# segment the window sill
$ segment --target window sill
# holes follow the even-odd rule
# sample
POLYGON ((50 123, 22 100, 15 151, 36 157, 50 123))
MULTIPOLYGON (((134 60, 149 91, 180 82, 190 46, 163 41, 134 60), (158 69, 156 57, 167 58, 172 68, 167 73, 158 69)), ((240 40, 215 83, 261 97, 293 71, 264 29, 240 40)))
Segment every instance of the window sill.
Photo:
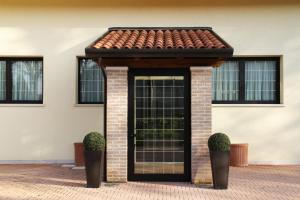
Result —
POLYGON ((0 104, 0 107, 46 107, 46 104, 23 104, 19 103, 21 104, 0 104))
POLYGON ((104 104, 74 104, 74 107, 104 107, 104 104))
POLYGON ((285 107, 285 104, 212 104, 212 107, 285 107))

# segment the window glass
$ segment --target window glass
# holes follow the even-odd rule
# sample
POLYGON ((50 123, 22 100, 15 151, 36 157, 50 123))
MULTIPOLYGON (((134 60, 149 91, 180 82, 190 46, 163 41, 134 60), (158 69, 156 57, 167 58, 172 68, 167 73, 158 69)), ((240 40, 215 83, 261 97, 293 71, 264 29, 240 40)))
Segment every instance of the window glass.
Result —
POLYGON ((104 80, 102 72, 100 67, 94 62, 90 59, 80 59, 79 64, 80 62, 80 71, 79 69, 80 77, 79 83, 80 85, 80 96, 79 103, 102 103, 104 99, 103 97, 104 93, 104 80))
POLYGON ((245 63, 245 98, 246 100, 255 101, 271 101, 275 100, 276 96, 276 92, 275 88, 276 84, 276 62, 274 61, 248 61, 246 62, 245 63))
POLYGON ((237 58, 232 58, 220 66, 213 69, 212 80, 212 95, 213 103, 223 103, 250 104, 248 103, 275 104, 280 103, 280 90, 279 86, 280 78, 279 57, 244 57, 246 58, 239 57, 237 58))
POLYGON ((6 62, 4 61, 0 61, 0 100, 5 100, 6 98, 6 62))
POLYGON ((33 101, 37 101, 42 100, 42 88, 43 80, 42 65, 42 61, 14 61, 16 62, 12 62, 12 100, 17 100, 26 101, 30 100, 33 101))
POLYGON ((185 119, 184 111, 185 107, 184 83, 185 81, 184 76, 135 76, 134 79, 134 113, 135 119, 133 123, 135 136, 136 146, 134 153, 134 172, 138 174, 184 174, 184 159, 185 119))
POLYGON ((227 61, 221 66, 213 69, 213 100, 238 100, 239 90, 239 73, 238 62, 234 61, 227 61))

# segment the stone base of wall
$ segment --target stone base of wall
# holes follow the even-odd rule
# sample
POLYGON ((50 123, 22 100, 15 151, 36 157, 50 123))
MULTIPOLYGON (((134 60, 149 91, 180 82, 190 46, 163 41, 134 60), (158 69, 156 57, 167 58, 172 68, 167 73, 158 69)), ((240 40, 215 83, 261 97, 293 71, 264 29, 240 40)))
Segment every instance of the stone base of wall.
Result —
POLYGON ((212 77, 212 67, 190 67, 191 73, 191 147, 192 173, 191 175, 192 179, 192 183, 211 183, 212 181, 211 167, 210 162, 208 146, 207 144, 209 136, 211 135, 211 119, 212 85, 211 81, 212 77))

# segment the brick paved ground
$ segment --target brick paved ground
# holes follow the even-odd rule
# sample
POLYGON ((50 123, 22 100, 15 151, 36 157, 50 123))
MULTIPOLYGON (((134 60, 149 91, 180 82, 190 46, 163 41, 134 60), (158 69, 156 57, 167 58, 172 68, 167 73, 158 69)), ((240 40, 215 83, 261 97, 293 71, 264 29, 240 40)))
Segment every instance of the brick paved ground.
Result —
POLYGON ((92 199, 120 199, 124 200, 147 199, 161 199, 165 200, 182 199, 186 200, 195 199, 215 200, 222 199, 238 200, 245 199, 255 199, 259 200, 266 199, 274 200, 279 199, 286 200, 291 199, 300 200, 300 166, 253 166, 246 168, 231 168, 230 175, 230 185, 229 189, 224 191, 214 190, 209 186, 197 186, 187 183, 170 183, 132 182, 121 184, 106 184, 102 187, 98 189, 85 189, 84 170, 73 170, 53 165, 0 165, 0 200, 13 200, 24 199, 33 200, 48 199, 46 200, 59 199, 85 200, 92 199))

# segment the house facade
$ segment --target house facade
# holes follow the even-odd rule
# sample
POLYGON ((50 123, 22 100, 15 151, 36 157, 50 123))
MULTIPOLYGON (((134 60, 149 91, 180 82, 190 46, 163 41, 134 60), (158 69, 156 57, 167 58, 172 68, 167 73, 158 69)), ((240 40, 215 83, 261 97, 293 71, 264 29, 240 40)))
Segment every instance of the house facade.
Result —
MULTIPOLYGON (((75 0, 70 3, 46 1, 41 2, 29 1, 27 3, 16 1, 1 2, 0 13, 0 84, 0 117, 2 124, 0 128, 1 140, 0 163, 64 163, 73 162, 74 156, 73 142, 81 142, 85 134, 94 130, 104 133, 109 127, 105 122, 115 119, 107 106, 107 116, 104 111, 105 89, 105 72, 107 77, 116 71, 124 79, 120 87, 123 91, 116 97, 126 103, 129 89, 124 83, 127 83, 129 66, 121 64, 106 67, 107 72, 100 71, 96 63, 86 57, 85 48, 107 31, 109 27, 119 26, 126 27, 210 27, 234 48, 233 58, 223 57, 224 63, 210 63, 218 68, 208 65, 196 68, 200 65, 188 65, 190 73, 193 69, 198 73, 207 75, 193 82, 193 73, 191 73, 191 87, 209 83, 211 88, 209 92, 211 100, 205 107, 201 116, 211 112, 211 117, 204 120, 209 127, 208 132, 224 132, 230 136, 232 143, 249 143, 249 162, 255 164, 299 164, 300 148, 297 142, 300 138, 299 129, 299 85, 300 72, 297 66, 299 62, 300 46, 299 34, 300 6, 296 1, 264 1, 245 3, 235 0, 224 2, 193 1, 186 4, 177 1, 171 6, 166 3, 157 1, 149 3, 135 2, 122 2, 102 3, 91 0, 83 2, 75 0)), ((173 82, 180 82, 182 74, 171 74, 173 82)), ((116 165, 127 172, 127 160, 122 157, 124 163, 116 165)), ((119 138, 120 142, 112 145, 123 145, 122 140, 127 144, 128 138, 119 138)), ((127 133, 127 113, 122 130, 127 133)), ((143 84, 149 75, 141 74, 143 84)), ((107 96, 107 99, 116 100, 115 96, 107 96)), ((119 107, 127 112, 129 107, 119 107)), ((200 172, 206 172, 199 167, 200 172)))

